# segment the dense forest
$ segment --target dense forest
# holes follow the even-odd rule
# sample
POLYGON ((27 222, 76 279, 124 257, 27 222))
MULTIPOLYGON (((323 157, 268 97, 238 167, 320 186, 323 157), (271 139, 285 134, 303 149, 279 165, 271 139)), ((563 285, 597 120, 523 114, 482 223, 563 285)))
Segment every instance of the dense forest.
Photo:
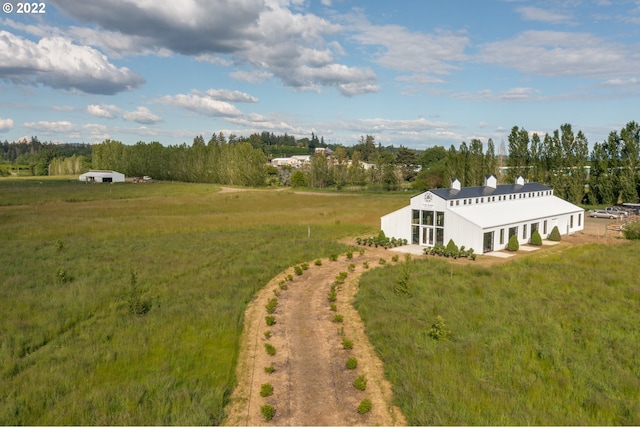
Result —
POLYGON ((497 149, 491 138, 485 143, 476 138, 448 148, 435 146, 422 151, 378 144, 372 135, 362 136, 352 147, 325 143, 323 138, 313 133, 309 139, 263 132, 245 137, 214 132, 207 142, 202 135, 195 137, 192 144, 165 146, 158 142, 127 145, 117 141, 107 140, 99 144, 57 144, 41 142, 35 136, 28 142, 0 143, 0 173, 9 174, 7 165, 17 166, 33 175, 61 175, 78 174, 90 169, 115 169, 129 176, 150 175, 153 179, 255 186, 266 185, 286 185, 325 188, 365 187, 390 191, 409 187, 417 191, 446 186, 454 176, 465 186, 482 185, 485 175, 495 174, 501 182, 514 182, 516 176, 523 176, 526 180, 540 182, 553 187, 556 195, 574 203, 591 204, 614 204, 620 202, 637 202, 640 189, 640 125, 633 120, 619 131, 611 132, 606 141, 594 143, 592 149, 582 131, 574 132, 570 124, 564 124, 550 134, 540 135, 517 126, 512 128, 506 145, 503 140, 497 149), (276 168, 268 164, 272 158, 309 154, 311 160, 301 168, 286 166, 276 168), (331 156, 316 153, 316 148, 330 148, 331 156))

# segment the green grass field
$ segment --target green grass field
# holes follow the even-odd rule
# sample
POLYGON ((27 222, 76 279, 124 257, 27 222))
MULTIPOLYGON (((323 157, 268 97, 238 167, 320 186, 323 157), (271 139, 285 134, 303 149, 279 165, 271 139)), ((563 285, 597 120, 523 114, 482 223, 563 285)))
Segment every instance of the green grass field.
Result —
POLYGON ((0 313, 0 424, 50 424, 101 425, 120 424, 220 424, 225 403, 234 385, 235 364, 246 302, 275 275, 292 265, 348 250, 337 241, 346 237, 374 232, 379 226, 379 216, 404 204, 404 197, 359 195, 326 196, 296 195, 290 192, 258 191, 223 193, 214 185, 167 183, 139 184, 84 184, 73 180, 33 179, 0 179, 0 313), (136 273, 140 300, 151 309, 141 317, 130 313, 131 273, 136 273))
POLYGON ((410 278, 415 289, 413 297, 397 296, 392 289, 402 275, 401 266, 390 266, 366 273, 362 278, 356 305, 365 322, 368 334, 385 365, 386 375, 393 384, 396 401, 406 415, 410 425, 640 425, 640 278, 638 274, 639 243, 624 243, 613 246, 584 245, 557 250, 547 249, 523 259, 493 266, 479 266, 471 263, 453 264, 434 258, 412 261, 410 278), (450 340, 435 340, 428 334, 437 317, 442 316, 451 335, 450 340))
MULTIPOLYGON (((368 194, 312 195, 266 190, 228 193, 213 185, 172 183, 132 184, 84 184, 73 180, 0 178, 0 424, 136 425, 141 424, 218 424, 223 420, 226 400, 234 385, 234 371, 246 302, 275 275, 290 266, 345 251, 344 238, 377 234, 380 216, 407 204, 408 194, 368 194), (132 271, 137 278, 139 300, 151 309, 141 317, 130 313, 132 271)), ((626 243, 610 247, 586 246, 547 249, 492 267, 472 262, 452 264, 437 258, 411 262, 410 279, 415 291, 411 299, 392 292, 403 271, 401 266, 386 266, 365 274, 356 302, 409 424, 573 424, 640 424, 640 286, 637 267, 639 243, 626 243), (446 341, 434 341, 427 332, 440 314, 453 335, 446 341)))

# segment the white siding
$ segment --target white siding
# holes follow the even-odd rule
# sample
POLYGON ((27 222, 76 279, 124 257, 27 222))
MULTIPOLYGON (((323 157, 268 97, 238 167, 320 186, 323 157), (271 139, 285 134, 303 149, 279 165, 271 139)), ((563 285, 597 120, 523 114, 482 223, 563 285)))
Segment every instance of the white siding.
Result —
POLYGON ((398 239, 405 239, 411 243, 411 206, 407 206, 381 217, 381 231, 382 229, 388 238, 394 237, 398 239))

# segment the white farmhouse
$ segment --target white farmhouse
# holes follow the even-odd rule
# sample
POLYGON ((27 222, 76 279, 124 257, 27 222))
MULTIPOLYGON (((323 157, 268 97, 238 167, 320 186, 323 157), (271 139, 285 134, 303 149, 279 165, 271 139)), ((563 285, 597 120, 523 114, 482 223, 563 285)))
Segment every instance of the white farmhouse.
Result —
POLYGON ((511 236, 516 235, 520 245, 528 243, 534 231, 538 230, 542 238, 546 239, 556 225, 561 235, 571 234, 584 228, 584 213, 583 209, 553 195, 553 189, 539 183, 525 183, 523 177, 518 177, 515 184, 497 185, 496 177, 492 175, 485 178, 485 186, 461 188, 459 180, 453 180, 450 188, 436 189, 430 190, 411 198, 409 205, 381 218, 381 228, 386 236, 406 239, 413 244, 431 247, 437 244, 446 245, 451 239, 460 247, 473 248, 476 253, 483 253, 505 249, 511 236))
POLYGON ((101 170, 90 170, 90 171, 79 176, 79 180, 85 182, 99 182, 103 183, 120 182, 125 182, 125 175, 121 173, 115 171, 101 170))

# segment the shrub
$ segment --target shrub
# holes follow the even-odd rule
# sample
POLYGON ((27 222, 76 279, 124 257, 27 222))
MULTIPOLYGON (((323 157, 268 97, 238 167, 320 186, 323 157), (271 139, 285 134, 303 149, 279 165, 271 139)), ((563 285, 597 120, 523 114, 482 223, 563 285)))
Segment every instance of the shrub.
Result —
POLYGON ((366 269, 370 268, 369 267, 369 263, 370 262, 367 261, 363 262, 363 267, 366 269))
POLYGON ((635 221, 631 222, 628 222, 624 227, 622 231, 625 238, 625 239, 632 240, 636 240, 640 239, 640 221, 635 221))
POLYGON ((301 264, 302 271, 303 270, 307 270, 309 269, 309 265, 308 263, 305 263, 301 264))
POLYGON ((358 363, 356 358, 355 357, 351 357, 347 359, 346 364, 346 368, 350 370, 353 370, 357 368, 358 363))
POLYGON ((447 329, 446 325, 442 317, 438 315, 435 322, 432 326, 428 333, 430 337, 436 340, 446 340, 451 335, 451 331, 447 329))
POLYGON ((303 274, 303 269, 299 266, 295 266, 294 269, 295 274, 299 276, 303 274))
POLYGON ((353 257, 353 252, 350 251, 346 253, 346 258, 348 259, 352 259, 353 257))
POLYGON ((554 226, 554 227, 548 237, 548 240, 553 241, 561 241, 561 236, 559 230, 557 226, 554 226))
POLYGON ((458 246, 456 245, 452 239, 450 239, 445 249, 450 255, 451 256, 457 255, 459 252, 458 246))
POLYGON ((385 265, 386 264, 386 260, 384 258, 380 258, 379 260, 379 264, 381 265, 385 265))
POLYGON ((265 343, 264 346, 266 351, 270 356, 274 356, 276 354, 276 350, 274 346, 268 343, 265 343))
POLYGON ((261 408, 261 412, 263 416, 266 421, 270 421, 273 417, 275 414, 275 409, 273 406, 269 405, 263 405, 261 408))
POLYGON ((331 302, 335 302, 337 299, 337 293, 334 291, 330 291, 332 292, 328 293, 327 297, 330 303, 331 302))
POLYGON ((399 259, 399 255, 394 255, 393 257, 392 255, 392 260, 393 262, 397 262, 399 259))
POLYGON ((330 310, 335 312, 336 310, 337 312, 337 308, 336 304, 332 304, 334 303, 330 304, 330 310))
POLYGON ((371 400, 367 399, 363 399, 360 403, 357 410, 359 414, 364 414, 368 412, 372 409, 372 404, 371 400))
POLYGON ((329 260, 332 261, 337 261, 338 257, 338 255, 336 254, 330 254, 329 256, 329 260))
POLYGON ((265 317, 266 324, 269 326, 271 326, 275 324, 276 323, 275 316, 273 316, 269 315, 265 317))
POLYGON ((367 384, 367 380, 365 375, 360 375, 354 380, 353 385, 358 390, 362 391, 366 390, 367 384))
POLYGON ((342 323, 344 319, 343 315, 339 314, 337 314, 333 316, 332 322, 337 323, 342 323))
POLYGON ((535 230, 532 235, 530 240, 530 244, 537 246, 541 246, 542 244, 542 239, 540 233, 537 231, 539 230, 535 230))
POLYGON ((315 260, 314 264, 317 266, 321 266, 322 265, 322 261, 320 259, 316 259, 318 260, 315 260))
POLYGON ((355 263, 350 263, 348 267, 348 271, 350 272, 354 272, 356 267, 355 263))
POLYGON ((510 251, 518 251, 519 247, 519 244, 518 239, 516 235, 512 235, 509 239, 506 249, 510 251))
POLYGON ((67 283, 72 281, 72 277, 71 276, 66 269, 62 268, 59 268, 56 272, 56 278, 59 283, 67 283))
POLYGON ((264 369, 265 373, 269 373, 269 374, 274 372, 275 371, 275 367, 273 366, 268 366, 264 367, 264 369))
POLYGON ((353 345, 354 345, 353 341, 343 337, 342 339, 343 349, 344 349, 348 350, 353 349, 353 345))
POLYGON ((260 396, 265 397, 269 396, 273 394, 273 386, 269 383, 265 383, 261 385, 260 396))
POLYGON ((268 330, 264 332, 264 335, 266 339, 270 339, 271 335, 271 331, 269 330, 268 330))
POLYGON ((265 307, 267 311, 267 313, 272 314, 276 311, 278 300, 277 298, 273 298, 269 300, 265 307))

